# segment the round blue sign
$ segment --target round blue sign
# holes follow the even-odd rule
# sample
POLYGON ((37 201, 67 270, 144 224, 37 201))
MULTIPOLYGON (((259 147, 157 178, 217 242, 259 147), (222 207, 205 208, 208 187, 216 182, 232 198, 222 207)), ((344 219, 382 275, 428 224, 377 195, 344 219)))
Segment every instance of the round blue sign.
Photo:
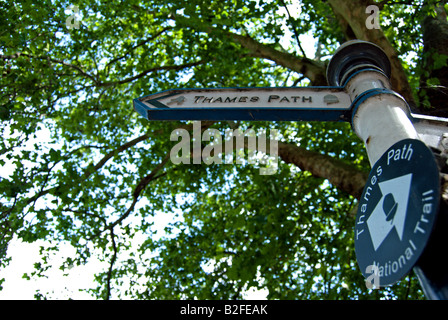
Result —
POLYGON ((424 249, 432 231, 434 222, 439 208, 439 192, 440 186, 439 171, 433 153, 422 141, 413 139, 405 139, 395 144, 386 151, 373 167, 359 202, 355 226, 355 250, 358 264, 367 281, 367 285, 376 288, 391 285, 403 278, 414 266, 424 249))

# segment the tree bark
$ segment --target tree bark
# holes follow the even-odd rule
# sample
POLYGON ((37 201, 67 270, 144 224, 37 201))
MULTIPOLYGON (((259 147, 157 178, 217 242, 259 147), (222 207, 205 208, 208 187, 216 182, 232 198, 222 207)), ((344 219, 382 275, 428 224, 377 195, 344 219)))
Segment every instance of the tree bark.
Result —
POLYGON ((327 85, 325 64, 321 62, 312 60, 304 57, 300 57, 284 52, 275 49, 265 44, 260 43, 248 36, 244 36, 232 33, 228 33, 228 37, 237 42, 244 48, 250 51, 251 56, 271 60, 277 64, 301 74, 308 78, 313 86, 325 86, 327 85))
POLYGON ((437 17, 429 16, 425 17, 422 23, 424 48, 423 53, 423 57, 421 67, 423 71, 420 82, 420 92, 424 102, 420 104, 419 109, 420 113, 443 117, 448 117, 448 106, 447 102, 448 94, 448 65, 438 66, 441 62, 437 62, 438 57, 443 62, 443 56, 448 56, 448 27, 447 16, 443 6, 436 7, 437 17), (428 83, 431 79, 438 79, 438 83, 428 83))
MULTIPOLYGON (((279 65, 299 73, 308 78, 313 86, 327 86, 326 73, 326 65, 322 62, 309 59, 305 57, 298 56, 278 50, 268 45, 259 42, 249 36, 242 35, 226 31, 210 26, 200 26, 188 23, 188 18, 181 17, 181 25, 182 24, 202 31, 208 33, 211 37, 224 34, 231 41, 240 44, 242 48, 248 50, 250 56, 270 60, 279 65)), ((179 16, 174 15, 170 18, 176 21, 180 18, 179 16)))
POLYGON ((278 155, 284 162, 294 164, 302 170, 310 172, 314 176, 327 179, 331 184, 337 187, 341 190, 353 196, 358 199, 362 194, 366 182, 368 177, 368 173, 360 170, 351 165, 340 160, 317 152, 304 149, 293 144, 278 142, 278 155))
POLYGON ((327 0, 337 17, 341 17, 347 22, 357 39, 373 42, 381 47, 388 56, 391 63, 391 82, 393 90, 399 93, 406 99, 412 110, 416 110, 416 104, 413 96, 411 87, 409 83, 403 67, 396 51, 381 29, 368 29, 366 26, 366 20, 369 16, 366 12, 366 8, 370 5, 374 5, 378 4, 370 0, 327 0))
MULTIPOLYGON (((285 143, 278 140, 278 158, 287 163, 293 164, 303 171, 307 171, 316 177, 326 179, 334 186, 358 199, 362 194, 366 182, 368 177, 368 172, 359 169, 352 165, 330 156, 313 151, 308 150, 291 143, 285 143)), ((249 149, 248 139, 244 139, 244 148, 249 149)), ((214 145, 219 150, 224 150, 226 145, 214 145)), ((266 147, 266 151, 270 150, 270 145, 271 141, 267 141, 266 147)), ((225 150, 227 152, 231 150, 225 150)))

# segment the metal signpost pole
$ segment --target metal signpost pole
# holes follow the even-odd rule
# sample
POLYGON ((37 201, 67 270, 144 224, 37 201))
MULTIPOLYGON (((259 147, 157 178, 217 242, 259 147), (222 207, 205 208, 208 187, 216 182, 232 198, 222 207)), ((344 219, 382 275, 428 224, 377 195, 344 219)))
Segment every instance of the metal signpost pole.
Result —
POLYGON ((389 60, 383 51, 375 45, 367 42, 354 40, 344 44, 337 50, 327 69, 327 77, 330 85, 343 86, 352 99, 352 126, 357 135, 364 141, 372 168, 372 170, 360 201, 355 227, 355 243, 358 262, 362 271, 367 279, 370 272, 378 277, 380 286, 393 284, 401 279, 413 268, 428 299, 448 299, 448 277, 446 247, 448 243, 448 231, 447 212, 444 202, 440 200, 440 180, 439 169, 431 150, 422 142, 416 129, 406 101, 400 96, 391 90, 389 60))
MULTIPOLYGON (((448 243, 448 213, 444 202, 440 200, 441 187, 440 174, 433 152, 428 146, 436 150, 441 144, 441 138, 448 130, 448 120, 411 114, 406 101, 391 89, 389 79, 391 70, 388 58, 381 48, 369 42, 355 40, 343 44, 336 52, 328 65, 327 76, 330 87, 174 89, 134 99, 134 109, 148 120, 246 120, 289 121, 349 121, 357 135, 364 141, 372 169, 360 200, 355 226, 355 249, 359 266, 367 280, 373 279, 376 287, 391 285, 400 280, 413 269, 418 276, 426 296, 430 299, 448 299, 448 274, 446 270, 448 255, 444 254, 444 245, 448 243)), ((448 140, 443 149, 448 155, 448 140)))

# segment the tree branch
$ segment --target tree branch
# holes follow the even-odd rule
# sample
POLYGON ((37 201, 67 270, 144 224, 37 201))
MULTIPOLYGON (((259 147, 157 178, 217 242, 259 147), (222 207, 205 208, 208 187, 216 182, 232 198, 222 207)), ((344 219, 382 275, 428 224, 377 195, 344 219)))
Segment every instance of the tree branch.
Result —
POLYGON ((368 177, 368 173, 360 170, 338 159, 299 147, 294 144, 279 142, 278 145, 278 155, 284 162, 294 164, 302 170, 310 172, 314 176, 326 179, 333 185, 353 196, 358 199, 361 195, 368 177))
MULTIPOLYGON (((285 143, 278 140, 278 157, 286 163, 293 164, 302 170, 310 172, 313 176, 326 179, 334 186, 358 199, 362 194, 366 182, 368 177, 368 173, 359 169, 336 158, 303 148, 291 143, 285 143)), ((237 146, 234 142, 232 150, 227 150, 224 143, 214 145, 217 150, 221 150, 227 152, 233 152, 237 146)), ((266 150, 257 150, 269 154, 271 139, 266 142, 266 150)), ((249 149, 248 139, 244 139, 244 148, 249 149)), ((203 153, 199 152, 196 154, 200 155, 203 153)))
MULTIPOLYGON (((81 177, 80 179, 84 180, 88 178, 92 174, 100 169, 106 164, 108 160, 120 153, 132 147, 138 143, 145 140, 149 138, 149 135, 145 134, 133 140, 126 143, 111 151, 107 154, 95 165, 93 167, 89 166, 81 177)), ((42 190, 37 194, 27 200, 27 204, 34 202, 39 198, 46 195, 55 192, 62 186, 60 185, 44 190, 42 190)), ((70 154, 76 151, 84 147, 80 147, 75 150, 70 152, 70 154)))
POLYGON ((421 6, 413 0, 402 1, 390 0, 384 0, 376 4, 381 11, 387 4, 387 6, 392 5, 408 5, 416 7, 417 7, 421 6))
MULTIPOLYGON (((294 55, 277 50, 268 45, 260 43, 249 36, 245 36, 215 28, 211 26, 205 26, 203 27, 191 24, 193 28, 208 33, 211 37, 215 34, 213 33, 226 35, 229 40, 238 43, 250 52, 250 56, 271 60, 277 64, 302 74, 308 78, 314 86, 327 85, 326 76, 326 68, 324 63, 312 60, 305 57, 298 57, 294 55)), ((181 18, 183 24, 188 22, 188 18, 181 16, 172 16, 171 18, 175 20, 181 18)))
POLYGON ((201 60, 201 61, 179 65, 167 66, 157 67, 151 68, 140 73, 132 77, 117 81, 109 82, 105 82, 99 83, 98 82, 97 87, 102 87, 113 86, 131 82, 140 78, 141 78, 150 73, 160 71, 166 71, 173 70, 178 71, 187 68, 197 66, 204 63, 205 62, 201 60))
POLYGON ((24 53, 19 52, 12 55, 7 56, 5 55, 0 55, 0 59, 5 59, 3 60, 12 59, 16 59, 22 56, 29 58, 33 58, 42 60, 46 60, 50 61, 54 63, 61 64, 68 67, 76 70, 82 75, 90 79, 95 83, 97 83, 97 81, 94 76, 91 75, 84 71, 81 67, 68 63, 64 61, 52 58, 50 58, 47 56, 37 56, 25 53, 24 53))
MULTIPOLYGON (((112 158, 118 154, 134 146, 140 142, 150 138, 150 134, 144 134, 120 146, 106 154, 98 163, 93 166, 86 168, 83 174, 79 179, 84 180, 91 176, 90 175, 99 170, 112 158)), ((41 197, 46 195, 57 191, 63 185, 59 185, 42 191, 32 197, 28 198, 26 203, 27 205, 31 203, 41 197)), ((203 131, 210 126, 215 122, 213 121, 202 121, 202 125, 203 131)), ((186 124, 178 127, 184 129, 189 130, 193 129, 191 124, 186 124)), ((162 132, 155 132, 155 134, 162 132)), ((81 149, 78 148, 74 151, 81 149)), ((71 153, 75 151, 70 152, 71 153)))
MULTIPOLYGON (((131 214, 134 209, 137 202, 143 190, 147 187, 149 183, 162 177, 166 175, 166 172, 159 174, 157 173, 169 162, 171 155, 169 151, 163 159, 149 174, 142 178, 135 188, 132 195, 133 196, 133 200, 130 206, 124 214, 119 217, 116 221, 105 227, 103 231, 100 231, 93 236, 92 239, 96 237, 104 231, 113 228, 119 224, 131 214)), ((204 130, 210 126, 215 122, 212 121, 206 121, 201 123, 201 130, 204 130)), ((179 128, 189 128, 191 131, 192 125, 185 125, 179 128)), ((143 136, 139 137, 142 138, 143 136)))
POLYGON ((171 29, 171 27, 167 27, 163 29, 162 30, 151 37, 143 41, 132 47, 128 50, 122 55, 118 57, 113 59, 106 64, 106 68, 107 68, 112 64, 124 58, 130 53, 136 49, 144 45, 158 37, 165 32, 170 29, 171 29))
POLYGON ((288 15, 288 21, 291 25, 293 29, 297 44, 304 58, 307 58, 304 50, 301 45, 301 43, 299 39, 299 35, 298 34, 297 29, 293 23, 292 17, 286 4, 284 0, 281 0, 281 2, 285 9, 288 15))
POLYGON ((68 67, 76 70, 82 75, 88 78, 93 81, 95 87, 106 87, 118 85, 128 83, 143 77, 148 74, 153 72, 174 70, 177 71, 187 68, 197 66, 204 63, 204 61, 200 61, 178 65, 166 66, 161 66, 148 69, 134 76, 121 80, 109 82, 100 82, 93 76, 84 71, 81 67, 56 59, 43 56, 36 56, 24 53, 18 53, 11 55, 0 55, 0 59, 16 59, 21 56, 30 58, 43 59, 51 61, 51 62, 61 64, 68 67))
POLYGON ((400 59, 397 52, 385 35, 382 29, 368 29, 366 26, 366 20, 368 16, 365 12, 367 6, 371 4, 376 5, 377 3, 370 0, 349 0, 328 0, 328 2, 337 17, 346 21, 350 27, 357 39, 373 42, 381 47, 389 58, 391 65, 391 82, 393 89, 403 96, 410 106, 414 111, 416 105, 414 100, 413 93, 400 59))
POLYGON ((277 64, 302 74, 310 80, 313 86, 327 85, 325 69, 325 64, 319 61, 315 61, 304 57, 300 57, 274 49, 268 45, 260 43, 248 36, 244 36, 228 32, 227 37, 238 43, 244 48, 250 51, 250 56, 271 60, 277 64))
POLYGON ((87 179, 93 172, 95 172, 105 165, 108 160, 109 160, 118 154, 134 146, 140 142, 145 140, 149 138, 150 137, 148 134, 144 134, 126 143, 111 151, 107 154, 95 165, 93 167, 87 168, 83 176, 83 179, 87 179))
POLYGON ((166 157, 162 161, 162 162, 155 167, 148 175, 141 179, 141 180, 134 190, 133 195, 133 199, 132 203, 125 213, 112 223, 104 227, 104 229, 99 231, 90 238, 91 240, 97 237, 103 232, 107 230, 111 230, 118 225, 130 215, 133 211, 141 193, 149 183, 157 179, 166 175, 166 172, 159 175, 156 175, 159 170, 168 162, 169 158, 169 152, 166 157))
POLYGON ((110 233, 113 251, 112 259, 111 259, 108 272, 107 274, 106 287, 106 295, 105 300, 109 300, 111 295, 111 282, 112 276, 113 266, 116 260, 118 252, 116 245, 115 239, 115 235, 112 228, 111 230, 110 228, 110 233))
POLYGON ((167 153, 165 157, 162 161, 162 162, 157 165, 149 174, 142 179, 141 180, 134 190, 133 195, 133 199, 138 199, 141 193, 146 187, 150 182, 160 177, 161 175, 156 176, 156 175, 166 164, 170 159, 170 153, 167 153))

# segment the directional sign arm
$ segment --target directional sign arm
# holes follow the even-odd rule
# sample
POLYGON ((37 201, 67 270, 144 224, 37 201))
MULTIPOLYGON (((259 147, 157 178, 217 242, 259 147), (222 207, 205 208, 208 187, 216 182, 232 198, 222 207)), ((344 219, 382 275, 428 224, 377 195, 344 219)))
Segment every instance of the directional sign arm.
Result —
POLYGON ((166 91, 140 98, 134 100, 134 109, 149 120, 249 120, 318 121, 350 121, 350 113, 351 101, 349 95, 340 87, 303 87, 301 88, 231 88, 209 89, 179 89, 166 91))

